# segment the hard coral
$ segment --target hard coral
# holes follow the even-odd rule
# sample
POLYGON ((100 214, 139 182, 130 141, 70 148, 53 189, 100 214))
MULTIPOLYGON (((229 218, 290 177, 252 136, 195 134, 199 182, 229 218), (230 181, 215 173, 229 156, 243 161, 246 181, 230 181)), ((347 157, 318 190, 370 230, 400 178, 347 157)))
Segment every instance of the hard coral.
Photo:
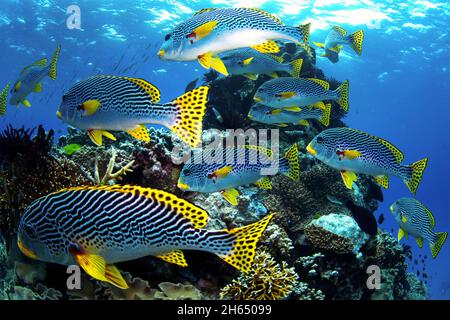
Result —
POLYGON ((284 299, 289 296, 293 289, 298 277, 293 268, 289 268, 284 260, 280 265, 276 263, 270 255, 263 251, 257 251, 250 274, 241 274, 238 279, 234 279, 231 284, 229 284, 222 289, 220 295, 221 299, 250 300, 279 300, 284 299))

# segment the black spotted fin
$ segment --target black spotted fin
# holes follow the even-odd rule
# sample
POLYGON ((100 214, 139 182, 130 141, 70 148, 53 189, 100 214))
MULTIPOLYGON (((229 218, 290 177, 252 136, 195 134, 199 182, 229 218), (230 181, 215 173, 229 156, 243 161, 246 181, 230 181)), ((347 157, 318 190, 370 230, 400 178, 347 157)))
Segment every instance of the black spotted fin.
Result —
POLYGON ((0 94, 0 116, 1 116, 5 115, 6 111, 7 99, 7 95, 9 88, 10 84, 8 83, 5 87, 0 94))
POLYGON ((272 184, 270 179, 269 178, 265 176, 256 182, 255 185, 262 189, 266 189, 271 190, 272 188, 272 184))
POLYGON ((150 136, 148 130, 145 126, 146 125, 140 125, 134 129, 130 129, 126 131, 129 134, 133 137, 139 140, 146 142, 150 142, 150 136))
POLYGON ((175 250, 168 253, 155 256, 158 258, 169 263, 175 264, 182 267, 187 267, 188 265, 183 253, 181 250, 175 250))
POLYGON ((276 53, 280 52, 280 49, 276 42, 272 40, 269 40, 267 41, 257 45, 251 46, 251 47, 259 52, 264 53, 276 53))

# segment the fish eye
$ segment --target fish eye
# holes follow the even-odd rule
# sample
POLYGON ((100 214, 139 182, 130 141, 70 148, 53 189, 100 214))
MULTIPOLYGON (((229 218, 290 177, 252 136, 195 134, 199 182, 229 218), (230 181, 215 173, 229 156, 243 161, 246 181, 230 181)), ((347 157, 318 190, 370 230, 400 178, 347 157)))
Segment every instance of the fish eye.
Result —
POLYGON ((165 39, 165 41, 167 41, 171 38, 171 34, 166 34, 165 39))
POLYGON ((321 144, 322 143, 324 142, 324 138, 320 136, 317 138, 317 143, 321 144))
POLYGON ((63 102, 66 101, 67 97, 67 95, 63 95, 62 100, 63 102))
POLYGON ((190 175, 191 171, 190 169, 185 169, 184 172, 185 175, 190 175))
POLYGON ((35 239, 37 238, 37 234, 35 230, 31 225, 25 224, 23 228, 24 231, 30 238, 35 239))

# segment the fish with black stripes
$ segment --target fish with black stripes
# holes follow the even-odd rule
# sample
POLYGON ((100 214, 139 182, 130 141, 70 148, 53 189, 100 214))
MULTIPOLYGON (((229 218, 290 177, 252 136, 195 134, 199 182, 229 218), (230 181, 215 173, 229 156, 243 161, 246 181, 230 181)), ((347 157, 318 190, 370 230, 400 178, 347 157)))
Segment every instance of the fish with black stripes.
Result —
POLYGON ((288 124, 309 126, 308 120, 313 119, 318 120, 323 126, 328 126, 330 121, 331 107, 331 103, 324 104, 323 102, 319 102, 312 106, 307 106, 300 108, 297 112, 285 110, 275 109, 260 103, 254 104, 250 109, 248 116, 250 120, 262 123, 276 125, 281 127, 288 126, 288 124))
POLYGON ((343 181, 348 189, 352 189, 355 181, 357 180, 357 173, 373 176, 378 184, 386 189, 389 187, 389 175, 396 176, 402 179, 413 194, 415 194, 419 185, 428 161, 428 157, 409 165, 402 164, 404 156, 400 150, 388 141, 361 131, 346 127, 326 129, 314 137, 307 147, 307 149, 310 154, 324 163, 340 171, 343 181))
POLYGON ((60 46, 58 45, 50 63, 47 62, 49 61, 45 58, 35 62, 22 70, 18 78, 12 87, 11 87, 9 104, 18 106, 22 104, 29 108, 31 104, 27 99, 28 95, 33 92, 42 92, 42 81, 45 77, 49 76, 52 80, 56 80, 57 71, 56 70, 57 63, 60 52, 60 46))
POLYGON ((276 109, 293 111, 298 107, 313 105, 320 101, 331 100, 336 102, 341 108, 347 112, 349 107, 349 84, 348 80, 344 81, 339 87, 334 90, 330 90, 330 84, 326 81, 321 79, 311 78, 282 77, 270 80, 262 84, 257 90, 254 96, 254 100, 276 109))
POLYGON ((301 69, 303 63, 303 59, 298 59, 288 62, 284 62, 282 57, 265 53, 262 53, 252 48, 240 48, 221 53, 219 56, 224 63, 230 75, 242 75, 252 80, 256 80, 259 74, 265 74, 274 78, 278 77, 278 72, 287 72, 293 77, 300 77, 301 69))
POLYGON ((61 104, 57 112, 57 117, 66 123, 82 130, 86 130, 93 143, 97 145, 102 145, 102 137, 117 140, 110 131, 125 131, 133 137, 146 142, 151 140, 145 124, 157 124, 168 128, 182 140, 194 148, 201 142, 202 126, 202 120, 205 113, 209 87, 201 86, 184 94, 168 103, 160 104, 160 92, 155 86, 143 79, 126 77, 100 75, 91 77, 74 85, 63 95, 61 104))
POLYGON ((65 189, 48 195, 34 201, 22 214, 18 230, 17 243, 22 253, 30 258, 63 265, 79 264, 92 278, 110 283, 119 288, 126 289, 128 285, 114 264, 149 256, 153 256, 182 267, 188 267, 182 250, 198 250, 213 253, 234 267, 246 273, 250 272, 258 241, 273 216, 271 214, 252 224, 229 230, 205 230, 209 217, 206 211, 187 201, 172 194, 160 190, 133 186, 113 186, 87 186, 65 189))
POLYGON ((356 54, 360 55, 362 54, 362 50, 364 38, 364 30, 358 30, 352 34, 348 34, 346 30, 339 26, 333 26, 331 30, 328 34, 326 38, 324 43, 312 42, 317 46, 325 50, 321 57, 326 57, 333 63, 337 63, 339 60, 339 52, 343 49, 344 45, 349 45, 353 49, 356 54))
POLYGON ((198 11, 190 18, 176 26, 171 32, 166 35, 158 54, 161 59, 175 61, 197 61, 207 69, 211 68, 227 76, 229 72, 218 54, 225 51, 241 48, 250 47, 262 53, 278 53, 280 49, 275 39, 292 41, 300 45, 310 54, 309 39, 310 23, 296 27, 287 26, 276 16, 263 10, 255 8, 209 8, 198 11))
POLYGON ((415 237, 416 241, 421 249, 423 246, 423 241, 425 240, 429 243, 431 250, 433 259, 435 259, 440 251, 447 238, 448 234, 447 232, 434 232, 435 224, 435 219, 431 211, 420 202, 413 198, 400 198, 391 205, 390 209, 396 221, 399 224, 398 237, 399 242, 404 237, 408 238, 408 235, 415 237))
POLYGON ((185 191, 192 191, 205 193, 220 192, 225 199, 232 205, 237 205, 239 193, 236 187, 245 185, 254 184, 259 187, 265 189, 272 189, 272 184, 269 176, 280 173, 290 177, 293 181, 298 181, 300 172, 298 149, 297 144, 293 144, 284 154, 284 156, 275 155, 272 150, 261 146, 247 145, 230 147, 203 149, 201 153, 195 154, 191 162, 186 163, 180 173, 178 183, 178 187, 185 191))

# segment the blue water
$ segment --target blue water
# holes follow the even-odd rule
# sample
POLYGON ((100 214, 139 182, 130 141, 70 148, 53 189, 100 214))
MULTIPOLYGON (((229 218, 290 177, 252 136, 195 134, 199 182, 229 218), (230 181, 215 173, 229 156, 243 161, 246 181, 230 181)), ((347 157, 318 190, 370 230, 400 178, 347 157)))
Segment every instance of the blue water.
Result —
MULTIPOLYGON (((188 82, 205 72, 197 62, 181 63, 160 61, 155 55, 166 31, 199 9, 218 6, 256 6, 279 15, 287 25, 295 25, 312 21, 311 40, 322 42, 331 25, 338 24, 350 31, 363 28, 365 32, 364 52, 361 58, 347 52, 335 66, 323 58, 319 58, 317 64, 327 75, 341 80, 350 79, 350 112, 345 121, 348 125, 387 139, 405 152, 405 162, 413 162, 427 156, 430 160, 416 198, 429 207, 436 217, 436 230, 447 232, 450 228, 448 203, 450 196, 450 171, 448 166, 450 126, 450 63, 448 26, 450 22, 450 2, 426 1, 323 0, 317 1, 266 0, 162 1, 100 1, 2 0, 0 8, 0 66, 1 74, 0 87, 15 81, 22 68, 39 59, 52 56, 57 44, 62 46, 56 81, 44 79, 43 92, 30 95, 31 108, 9 106, 8 114, 0 120, 1 128, 11 123, 16 126, 32 127, 42 123, 48 128, 56 128, 61 135, 67 128, 54 116, 63 92, 77 81, 98 73, 142 77, 159 86, 164 102, 183 93, 188 82), (66 26, 66 8, 75 3, 81 8, 81 30, 69 30, 66 26), (113 71, 120 59, 122 63, 113 71)), ((444 245, 437 259, 431 262, 428 245, 420 250, 412 238, 401 241, 414 247, 414 256, 427 254, 426 270, 429 275, 429 291, 432 298, 450 298, 450 290, 442 290, 449 286, 450 244, 444 245)), ((384 213, 386 220, 381 227, 389 232, 393 227, 395 236, 397 229, 388 206, 398 198, 410 195, 404 183, 394 177, 377 214, 384 213)))

